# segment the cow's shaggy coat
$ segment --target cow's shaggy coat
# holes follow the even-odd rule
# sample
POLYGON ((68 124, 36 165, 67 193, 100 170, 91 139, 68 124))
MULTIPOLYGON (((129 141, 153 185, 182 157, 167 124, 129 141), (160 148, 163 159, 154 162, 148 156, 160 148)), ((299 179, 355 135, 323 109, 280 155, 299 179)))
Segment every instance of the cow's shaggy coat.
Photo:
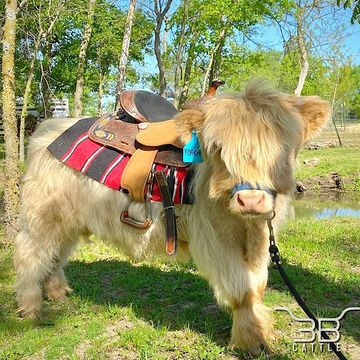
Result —
MULTIPOLYGON (((267 308, 263 304, 262 300, 267 282, 268 270, 268 231, 266 221, 275 209, 276 215, 274 222, 276 230, 286 213, 287 195, 294 185, 292 176, 296 156, 302 144, 317 132, 330 117, 328 104, 317 97, 301 97, 288 96, 273 89, 263 82, 255 81, 248 85, 243 95, 220 97, 196 110, 185 110, 176 117, 180 138, 185 142, 189 139, 192 129, 197 129, 202 147, 204 162, 197 166, 194 181, 195 206, 180 206, 177 210, 181 226, 180 253, 188 249, 197 267, 213 288, 217 301, 232 310, 233 322, 230 346, 257 352, 262 344, 266 345, 271 333, 271 323, 267 308), (242 190, 230 198, 230 191, 234 184, 244 182, 276 190, 276 198, 261 190, 242 190)), ((44 121, 32 138, 29 147, 27 170, 23 180, 22 197, 22 228, 16 239, 15 263, 17 278, 15 287, 20 311, 24 316, 36 317, 40 311, 43 291, 49 299, 63 299, 70 290, 63 271, 67 258, 76 245, 80 236, 95 235, 118 246, 127 254, 137 260, 158 252, 163 253, 165 232, 161 215, 161 203, 154 203, 155 222, 147 231, 141 231, 122 224, 118 215, 129 206, 130 200, 126 194, 112 190, 63 165, 49 153, 46 147, 72 124, 74 120, 55 120, 44 121)), ((144 204, 131 203, 129 212, 139 219, 145 216, 144 204)))

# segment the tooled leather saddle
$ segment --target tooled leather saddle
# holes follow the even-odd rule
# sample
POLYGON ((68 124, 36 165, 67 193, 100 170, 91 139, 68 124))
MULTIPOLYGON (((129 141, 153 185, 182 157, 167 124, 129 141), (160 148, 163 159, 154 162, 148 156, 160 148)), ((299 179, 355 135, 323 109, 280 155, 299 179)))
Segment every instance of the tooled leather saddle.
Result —
MULTIPOLYGON (((176 252, 176 225, 174 207, 164 173, 160 172, 152 173, 152 166, 154 162, 165 165, 180 167, 190 166, 182 161, 182 145, 178 138, 174 118, 178 111, 173 105, 161 96, 142 90, 138 91, 126 90, 121 93, 120 99, 119 110, 98 119, 91 128, 89 132, 89 138, 98 143, 115 148, 125 153, 132 155, 126 166, 121 179, 121 187, 127 191, 132 200, 140 202, 149 202, 148 193, 148 187, 152 185, 153 179, 157 181, 160 191, 164 208, 167 235, 166 242, 166 248, 168 255, 176 252)), ((129 217, 128 211, 123 211, 121 215, 122 222, 138 228, 145 229, 151 225, 151 219, 148 219, 143 223, 129 217)))

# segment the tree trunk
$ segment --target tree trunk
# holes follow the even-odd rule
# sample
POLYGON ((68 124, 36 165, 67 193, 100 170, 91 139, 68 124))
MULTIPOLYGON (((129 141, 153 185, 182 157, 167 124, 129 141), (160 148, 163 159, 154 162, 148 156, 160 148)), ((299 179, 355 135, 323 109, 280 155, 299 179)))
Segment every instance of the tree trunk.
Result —
POLYGON ((210 59, 205 73, 203 81, 202 90, 201 96, 204 96, 207 90, 209 81, 209 77, 213 64, 215 53, 215 48, 211 53, 210 59))
POLYGON ((50 86, 49 81, 49 73, 51 70, 49 66, 44 70, 43 66, 42 69, 42 78, 41 82, 42 94, 43 105, 44 111, 44 119, 47 119, 52 117, 52 113, 51 98, 52 98, 50 86))
POLYGON ((303 30, 303 23, 302 19, 303 15, 303 10, 299 9, 296 14, 297 28, 297 37, 298 49, 300 57, 301 68, 300 72, 297 86, 294 92, 296 96, 300 96, 302 91, 308 74, 309 68, 308 56, 306 46, 303 30))
POLYGON ((159 92, 160 96, 165 96, 166 85, 165 72, 165 68, 164 64, 162 60, 160 46, 160 35, 161 23, 158 23, 156 26, 155 32, 154 49, 157 61, 157 63, 159 71, 159 92))
POLYGON ((219 46, 214 54, 214 57, 209 77, 209 86, 210 86, 213 80, 219 78, 219 76, 222 60, 222 51, 225 44, 225 38, 226 34, 224 34, 224 35, 220 41, 219 46))
POLYGON ((36 57, 39 47, 40 40, 36 40, 34 46, 34 50, 32 55, 30 64, 28 72, 28 76, 23 97, 23 102, 20 119, 20 126, 19 135, 20 137, 19 158, 22 163, 25 159, 25 148, 24 144, 25 140, 25 124, 27 113, 27 108, 29 96, 31 91, 31 87, 32 81, 34 74, 34 68, 36 57))
POLYGON ((76 88, 74 98, 74 117, 80 117, 83 111, 82 100, 83 93, 84 87, 84 74, 86 58, 86 54, 88 46, 90 41, 92 29, 92 25, 96 0, 89 0, 87 20, 82 38, 79 55, 79 61, 77 69, 76 88))
POLYGON ((331 106, 332 114, 331 119, 332 117, 332 122, 334 126, 337 136, 340 146, 343 146, 338 130, 336 124, 334 116, 334 111, 336 99, 338 86, 339 82, 339 78, 337 78, 337 81, 336 81, 333 93, 331 106))
POLYGON ((162 46, 163 54, 166 54, 168 50, 168 36, 169 26, 167 17, 164 17, 164 23, 165 23, 163 35, 163 44, 162 46))
POLYGON ((180 31, 179 41, 176 54, 175 79, 174 77, 174 106, 179 109, 182 90, 180 85, 181 73, 181 67, 183 59, 183 50, 185 30, 187 20, 188 4, 188 0, 184 0, 183 5, 183 14, 180 31))
POLYGON ((99 74, 99 78, 98 95, 98 115, 101 116, 103 115, 102 101, 103 97, 103 76, 101 68, 100 67, 99 74))
MULTIPOLYGON (((25 89, 21 115, 20 136, 20 160, 24 160, 24 142, 25 120, 27 113, 28 98, 31 91, 31 85, 34 73, 34 66, 36 59, 37 53, 42 42, 44 43, 42 51, 42 55, 43 59, 40 63, 42 76, 41 79, 41 85, 42 95, 46 98, 44 94, 44 85, 47 90, 48 97, 46 102, 44 99, 44 112, 45 118, 47 118, 49 106, 50 94, 50 89, 45 74, 51 72, 51 44, 47 39, 51 33, 61 13, 65 0, 62 0, 54 12, 51 7, 51 2, 48 3, 49 7, 46 13, 49 18, 52 17, 50 24, 45 30, 43 27, 41 13, 39 13, 38 20, 38 25, 39 31, 36 37, 34 37, 34 50, 32 55, 29 69, 29 73, 25 89), (44 71, 44 64, 48 72, 44 71)), ((19 6, 19 9, 26 4, 26 0, 23 0, 19 6)))
POLYGON ((225 39, 227 32, 228 25, 224 25, 220 32, 219 37, 217 43, 215 47, 211 53, 210 60, 204 77, 202 91, 202 97, 206 92, 208 87, 212 81, 213 80, 210 75, 212 70, 214 67, 215 57, 216 55, 221 56, 221 51, 224 45, 225 39))
POLYGON ((159 93, 161 96, 165 96, 166 87, 165 68, 164 63, 162 59, 161 48, 161 40, 160 38, 162 25, 165 17, 171 5, 172 0, 168 0, 166 1, 164 9, 161 9, 161 2, 159 8, 159 1, 155 0, 154 3, 155 7, 156 21, 155 31, 154 44, 154 50, 156 57, 158 67, 159 71, 159 93))
POLYGON ((180 98, 179 108, 186 102, 190 85, 190 77, 192 69, 192 67, 195 55, 195 46, 197 35, 198 34, 193 34, 193 36, 189 46, 185 69, 184 74, 183 84, 183 88, 181 93, 180 98))
POLYGON ((42 51, 43 59, 40 63, 41 73, 41 92, 44 111, 44 119, 48 119, 48 118, 52 117, 51 104, 51 90, 49 82, 51 78, 51 65, 52 51, 51 53, 52 46, 51 42, 46 42, 42 47, 42 51))
POLYGON ((129 51, 132 29, 133 21, 135 16, 135 12, 136 0, 130 0, 130 3, 125 26, 122 47, 119 63, 118 72, 118 78, 117 83, 116 94, 115 109, 118 110, 120 103, 120 94, 123 89, 125 80, 125 75, 128 61, 129 51))
MULTIPOLYGON (((6 0, 5 19, 3 38, 2 76, 3 78, 3 119, 5 146, 5 173, 4 182, 5 230, 5 237, 8 242, 13 241, 18 231, 19 190, 20 177, 19 168, 19 143, 17 133, 15 90, 14 59, 14 55, 16 36, 16 24, 17 0, 6 0)), ((4 240, 3 244, 7 243, 4 240)))

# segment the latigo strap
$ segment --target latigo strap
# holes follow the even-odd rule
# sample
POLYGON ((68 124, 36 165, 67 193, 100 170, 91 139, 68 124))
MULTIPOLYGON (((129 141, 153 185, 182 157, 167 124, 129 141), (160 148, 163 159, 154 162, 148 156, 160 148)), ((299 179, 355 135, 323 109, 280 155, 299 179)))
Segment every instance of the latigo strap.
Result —
POLYGON ((145 151, 141 149, 137 149, 132 156, 129 161, 124 171, 121 182, 122 187, 129 191, 129 196, 134 200, 140 202, 145 202, 145 189, 147 181, 149 177, 154 160, 158 150, 153 150, 145 151))
POLYGON ((161 194, 166 224, 166 251, 168 255, 174 255, 176 251, 177 245, 177 232, 176 223, 175 210, 168 186, 167 180, 165 175, 163 171, 155 171, 155 177, 161 194))

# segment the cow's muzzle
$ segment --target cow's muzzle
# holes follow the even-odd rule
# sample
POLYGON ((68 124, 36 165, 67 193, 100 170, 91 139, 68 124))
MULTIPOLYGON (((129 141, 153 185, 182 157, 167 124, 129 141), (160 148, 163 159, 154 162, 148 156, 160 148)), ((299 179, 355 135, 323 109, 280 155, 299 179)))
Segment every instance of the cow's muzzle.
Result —
POLYGON ((270 214, 273 210, 276 193, 274 190, 267 188, 260 188, 257 184, 256 188, 247 183, 242 183, 240 184, 236 184, 232 189, 230 195, 231 199, 230 201, 230 205, 233 211, 243 215, 266 215, 270 214))
POLYGON ((255 188, 249 183, 239 183, 235 185, 234 186, 231 191, 230 197, 232 198, 235 194, 236 193, 243 190, 260 190, 264 191, 270 195, 274 197, 276 196, 276 191, 269 188, 262 188, 257 184, 255 188))

